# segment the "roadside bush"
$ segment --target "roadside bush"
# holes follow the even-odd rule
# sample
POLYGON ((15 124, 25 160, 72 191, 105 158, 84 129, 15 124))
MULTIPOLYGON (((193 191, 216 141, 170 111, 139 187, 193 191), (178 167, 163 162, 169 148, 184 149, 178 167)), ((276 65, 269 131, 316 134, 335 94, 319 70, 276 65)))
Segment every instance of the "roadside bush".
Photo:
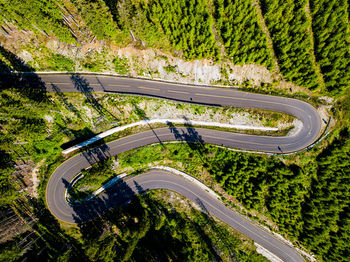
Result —
POLYGON ((115 72, 122 75, 125 75, 129 73, 129 66, 127 58, 123 58, 117 57, 115 59, 114 57, 113 63, 115 68, 115 72))

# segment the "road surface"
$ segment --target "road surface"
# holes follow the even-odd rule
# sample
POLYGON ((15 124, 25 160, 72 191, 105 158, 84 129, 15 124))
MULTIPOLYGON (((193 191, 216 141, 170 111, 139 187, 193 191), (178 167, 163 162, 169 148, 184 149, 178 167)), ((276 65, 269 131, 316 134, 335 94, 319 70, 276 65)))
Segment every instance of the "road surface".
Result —
MULTIPOLYGON (((303 128, 295 136, 289 137, 276 137, 258 136, 237 134, 229 132, 222 132, 211 130, 196 129, 205 142, 236 148, 263 152, 278 153, 288 153, 297 151, 302 149, 313 143, 319 135, 321 127, 321 121, 319 115, 313 106, 307 103, 299 100, 281 97, 249 93, 226 88, 201 87, 138 79, 96 75, 75 75, 39 74, 39 76, 45 84, 48 91, 53 92, 83 92, 92 103, 96 102, 96 106, 99 107, 98 102, 93 99, 93 92, 107 92, 127 94, 145 95, 160 98, 164 98, 184 102, 188 102, 206 105, 232 107, 241 107, 263 109, 281 112, 292 115, 299 119, 303 124, 303 128)), ((164 131, 162 131, 164 141, 174 140, 174 134, 169 134, 166 137, 164 131)), ((151 136, 152 131, 148 132, 151 136)))
POLYGON ((248 93, 230 89, 182 85, 145 80, 93 75, 51 75, 41 74, 40 77, 49 92, 83 92, 88 99, 93 99, 93 92, 107 92, 143 95, 185 102, 216 106, 256 108, 282 112, 295 116, 303 123, 303 128, 295 136, 287 137, 278 137, 256 136, 206 129, 190 127, 173 127, 154 129, 122 138, 79 154, 69 159, 59 166, 52 175, 47 185, 46 196, 47 205, 54 216, 65 222, 72 223, 81 223, 97 216, 112 207, 126 201, 132 196, 146 190, 161 188, 173 190, 200 204, 206 211, 230 225, 285 261, 304 261, 300 255, 292 248, 278 240, 272 235, 225 206, 202 189, 178 176, 163 171, 155 170, 125 180, 110 188, 96 199, 82 205, 69 205, 65 198, 66 187, 81 170, 107 157, 119 154, 142 146, 169 141, 179 141, 208 143, 247 150, 274 153, 286 153, 298 151, 313 143, 318 137, 321 127, 321 120, 316 110, 309 104, 298 100, 280 97, 248 93), (113 192, 119 192, 117 197, 113 196, 113 192))

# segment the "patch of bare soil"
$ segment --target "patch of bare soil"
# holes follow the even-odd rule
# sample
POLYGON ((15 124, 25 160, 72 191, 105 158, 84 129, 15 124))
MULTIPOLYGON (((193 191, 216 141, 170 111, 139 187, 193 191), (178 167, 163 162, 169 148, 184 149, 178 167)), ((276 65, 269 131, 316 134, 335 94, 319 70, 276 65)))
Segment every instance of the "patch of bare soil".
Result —
POLYGON ((26 192, 31 195, 33 194, 33 186, 32 175, 32 171, 35 167, 35 163, 33 161, 29 160, 17 160, 16 163, 15 168, 16 170, 13 175, 18 187, 19 187, 21 192, 26 192))
POLYGON ((36 163, 31 160, 23 160, 26 162, 24 162, 20 160, 16 162, 15 168, 16 170, 14 174, 14 180, 19 188, 21 192, 25 192, 29 195, 33 197, 38 197, 37 189, 40 181, 39 178, 39 169, 42 164, 45 161, 43 160, 36 164, 36 163))
MULTIPOLYGON (((79 17, 74 15, 76 21, 72 20, 71 15, 66 13, 65 17, 78 39, 79 45, 74 45, 62 43, 56 38, 44 34, 36 37, 33 32, 29 31, 18 30, 13 26, 9 24, 8 29, 9 33, 0 35, 0 42, 4 47, 17 55, 26 62, 32 61, 34 57, 40 57, 41 53, 40 46, 44 45, 53 53, 63 55, 73 60, 77 63, 77 69, 82 67, 78 65, 84 58, 88 56, 92 57, 97 56, 103 52, 107 52, 107 59, 111 61, 117 56, 128 59, 130 68, 129 73, 130 76, 141 76, 186 83, 192 83, 208 85, 222 81, 229 81, 233 83, 239 83, 248 80, 252 83, 257 84, 262 82, 269 83, 273 81, 272 73, 262 66, 253 64, 240 66, 225 62, 218 64, 208 59, 189 61, 170 55, 159 50, 147 49, 139 49, 131 45, 124 47, 120 47, 101 41, 95 39, 81 23, 79 17), (173 67, 171 71, 167 70, 166 67, 173 67), (26 49, 26 46, 31 47, 38 47, 26 49), (225 72, 223 75, 223 67, 225 72)), ((112 63, 107 63, 112 66, 105 72, 113 72, 113 67, 112 63)))
MULTIPOLYGON (((306 89, 287 82, 282 80, 283 78, 278 72, 278 65, 275 58, 276 72, 271 72, 263 66, 254 64, 238 65, 228 62, 217 63, 207 59, 188 61, 159 50, 148 48, 144 48, 140 49, 133 39, 132 35, 121 44, 117 45, 102 40, 98 40, 86 26, 76 7, 68 1, 63 0, 62 10, 63 12, 63 22, 68 25, 77 40, 77 44, 68 44, 61 42, 55 37, 43 31, 38 30, 38 35, 28 30, 19 30, 13 25, 9 23, 3 23, 0 29, 0 43, 3 47, 12 52, 22 59, 26 63, 30 62, 35 66, 35 59, 39 58, 43 59, 43 53, 50 52, 63 55, 73 60, 76 64, 75 71, 84 70, 83 64, 86 62, 86 58, 102 62, 105 66, 102 71, 108 73, 115 73, 112 61, 116 57, 128 58, 129 70, 128 76, 139 76, 185 83, 190 83, 210 85, 214 84, 221 85, 238 85, 244 81, 248 81, 255 86, 259 87, 261 83, 271 83, 275 81, 279 82, 278 88, 283 89, 287 92, 291 93, 298 92, 305 92, 311 95, 311 92, 306 89)), ((255 2, 261 24, 265 25, 262 16, 259 12, 259 6, 255 2)), ((272 43, 270 43, 270 49, 272 50, 272 43)))

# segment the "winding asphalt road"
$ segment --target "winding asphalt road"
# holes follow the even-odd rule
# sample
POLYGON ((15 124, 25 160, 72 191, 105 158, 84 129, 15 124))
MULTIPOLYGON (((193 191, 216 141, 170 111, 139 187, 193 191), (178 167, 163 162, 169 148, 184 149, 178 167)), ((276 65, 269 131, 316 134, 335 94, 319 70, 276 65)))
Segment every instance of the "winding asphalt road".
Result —
POLYGON ((171 141, 180 141, 208 143, 247 150, 275 153, 286 153, 298 151, 306 147, 315 141, 319 135, 321 127, 321 120, 316 110, 309 104, 298 100, 280 97, 248 93, 230 89, 193 86, 137 79, 92 75, 54 75, 38 74, 49 92, 81 92, 99 108, 98 101, 94 101, 93 92, 107 92, 143 95, 174 100, 178 101, 217 106, 256 108, 282 112, 295 116, 303 123, 303 128, 296 135, 289 137, 272 137, 247 135, 207 129, 188 127, 174 127, 154 129, 119 139, 70 158, 55 170, 48 183, 46 193, 46 199, 48 207, 55 217, 65 222, 72 223, 81 223, 97 216, 112 207, 126 201, 131 196, 143 191, 158 188, 174 190, 199 203, 207 211, 249 237, 285 261, 304 261, 296 251, 280 241, 254 223, 244 218, 207 194, 207 192, 179 177, 163 171, 152 171, 135 177, 129 178, 109 189, 99 197, 82 205, 69 205, 65 197, 66 187, 81 170, 107 157, 149 144, 171 141), (120 192, 117 198, 112 195, 116 190, 120 192))
MULTIPOLYGON (((297 135, 290 137, 273 137, 244 135, 228 132, 222 132, 211 130, 196 129, 205 142, 236 148, 263 152, 278 153, 288 153, 297 151, 306 147, 315 141, 319 134, 321 126, 321 121, 319 115, 313 106, 307 103, 299 100, 281 97, 249 93, 226 88, 202 87, 146 80, 96 75, 54 75, 40 74, 38 75, 45 84, 48 91, 53 92, 83 92, 92 103, 96 102, 96 107, 99 107, 98 102, 93 100, 93 92, 106 92, 128 94, 145 95, 160 98, 164 98, 184 102, 196 103, 206 105, 232 107, 239 107, 263 109, 281 112, 295 116, 303 123, 303 127, 297 135)), ((164 129, 162 132, 164 141, 169 141, 174 140, 174 135, 170 131, 166 137, 164 129)), ((152 136, 152 130, 148 133, 152 136)))

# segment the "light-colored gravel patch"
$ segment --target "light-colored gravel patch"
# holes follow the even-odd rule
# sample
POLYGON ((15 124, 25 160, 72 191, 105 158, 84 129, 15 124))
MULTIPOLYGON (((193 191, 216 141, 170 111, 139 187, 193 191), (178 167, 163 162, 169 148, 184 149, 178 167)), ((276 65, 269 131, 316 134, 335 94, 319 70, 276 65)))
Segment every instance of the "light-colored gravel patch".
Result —
POLYGON ((54 118, 53 117, 49 115, 45 115, 44 118, 48 123, 53 123, 54 122, 54 118))
POLYGON ((265 257, 272 262, 283 262, 283 260, 282 260, 266 249, 260 245, 255 242, 254 241, 254 245, 257 247, 256 251, 260 254, 265 257))
POLYGON ((288 136, 293 136, 300 132, 300 131, 303 127, 303 123, 299 120, 295 118, 293 121, 293 124, 294 128, 289 131, 287 135, 288 136))

